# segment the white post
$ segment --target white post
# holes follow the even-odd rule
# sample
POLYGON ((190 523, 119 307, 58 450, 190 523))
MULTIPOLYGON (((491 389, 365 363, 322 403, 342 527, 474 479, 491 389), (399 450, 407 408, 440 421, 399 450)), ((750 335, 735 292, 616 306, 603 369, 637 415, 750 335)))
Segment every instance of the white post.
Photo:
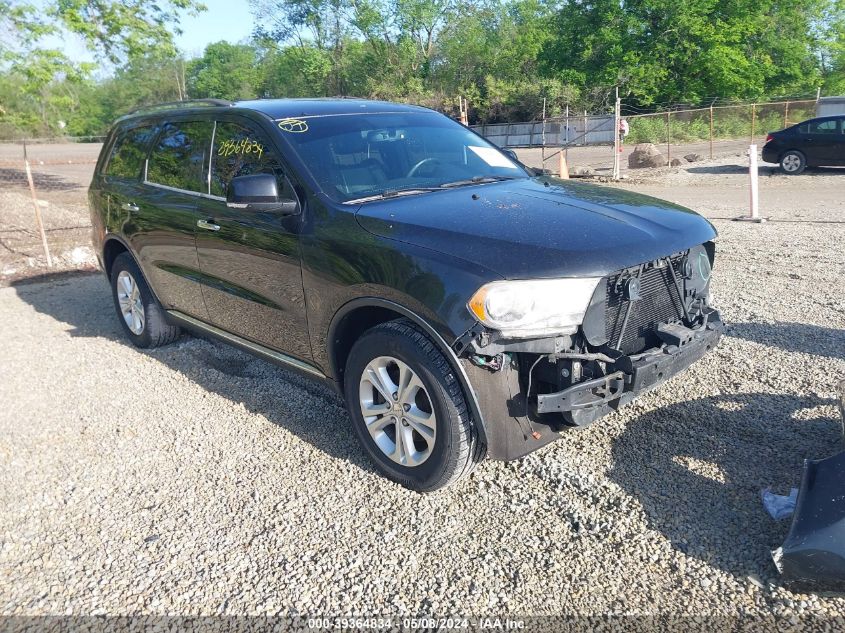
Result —
POLYGON ((758 175, 757 145, 752 143, 748 148, 749 164, 750 186, 750 217, 756 221, 759 221, 759 214, 758 175))
POLYGON ((542 143, 544 147, 546 143, 546 99, 544 96, 543 100, 542 119, 542 143))
POLYGON ((766 220, 760 217, 759 212, 758 167, 757 148, 757 144, 751 144, 747 150, 747 154, 749 161, 749 178, 750 186, 749 215, 734 218, 739 221, 743 221, 760 223, 766 220))
POLYGON ((613 174, 613 180, 620 180, 620 155, 619 157, 620 147, 619 143, 620 135, 620 112, 621 114, 620 100, 618 94, 618 86, 616 89, 616 95, 614 117, 614 151, 613 174))

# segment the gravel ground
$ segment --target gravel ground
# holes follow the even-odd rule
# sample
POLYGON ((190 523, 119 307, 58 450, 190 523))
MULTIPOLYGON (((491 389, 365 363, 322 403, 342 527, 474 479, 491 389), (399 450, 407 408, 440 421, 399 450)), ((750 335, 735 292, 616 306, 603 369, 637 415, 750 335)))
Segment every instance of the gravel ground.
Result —
POLYGON ((845 301, 841 291, 845 262, 845 222, 840 173, 829 171, 798 179, 773 176, 761 185, 772 222, 754 226, 714 218, 740 216, 745 204, 744 177, 727 160, 710 165, 717 173, 662 172, 621 185, 689 203, 713 219, 720 234, 714 292, 730 330, 718 348, 690 370, 624 409, 516 463, 485 462, 459 487, 428 496, 416 495, 379 477, 360 454, 339 398, 319 386, 220 344, 186 337, 172 346, 145 353, 123 342, 104 278, 95 274, 0 288, 0 465, 0 614, 420 614, 441 615, 650 614, 802 617, 811 614, 845 617, 845 597, 794 593, 781 585, 768 552, 784 540, 789 522, 769 519, 759 499, 764 486, 782 494, 799 484, 803 458, 832 455, 842 447, 833 384, 845 374, 845 301), (798 211, 790 198, 807 201, 798 211))
MULTIPOLYGON (((64 164, 56 163, 44 164, 32 163, 32 174, 36 195, 53 264, 52 270, 48 265, 35 218, 34 202, 21 161, 3 161, 8 145, 0 144, 0 286, 49 272, 73 270, 93 270, 96 265, 96 258, 90 247, 91 231, 87 199, 87 188, 95 165, 90 162, 64 164)), ((81 146, 81 151, 90 152, 90 146, 81 146)), ((84 152, 78 159, 84 161, 84 152)))

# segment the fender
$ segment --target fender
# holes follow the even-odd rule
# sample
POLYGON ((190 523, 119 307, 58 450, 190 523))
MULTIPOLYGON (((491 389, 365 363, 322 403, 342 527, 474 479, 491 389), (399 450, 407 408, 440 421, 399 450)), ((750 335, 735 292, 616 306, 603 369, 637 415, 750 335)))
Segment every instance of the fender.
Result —
MULTIPOLYGON (((398 313, 412 321, 423 330, 441 351, 460 382, 473 418, 477 422, 481 438, 486 445, 488 441, 486 425, 479 404, 478 397, 463 367, 456 354, 439 333, 423 318, 411 310, 401 305, 391 301, 375 297, 359 297, 346 303, 338 309, 333 318, 330 326, 327 340, 333 342, 338 325, 347 314, 356 309, 364 307, 377 307, 386 308, 398 313)), ((334 370, 337 366, 335 355, 334 346, 330 345, 328 350, 330 365, 333 374, 337 374, 334 370)))

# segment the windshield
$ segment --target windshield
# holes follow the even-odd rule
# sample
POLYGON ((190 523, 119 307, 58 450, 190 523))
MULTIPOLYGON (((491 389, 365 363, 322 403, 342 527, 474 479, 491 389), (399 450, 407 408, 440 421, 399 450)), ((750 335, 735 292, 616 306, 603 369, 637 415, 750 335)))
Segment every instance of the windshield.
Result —
POLYGON ((447 117, 433 112, 408 112, 404 113, 317 116, 281 120, 276 122, 324 192, 333 199, 343 202, 357 201, 398 192, 426 191, 448 185, 472 184, 508 178, 528 178, 525 170, 494 146, 447 117))

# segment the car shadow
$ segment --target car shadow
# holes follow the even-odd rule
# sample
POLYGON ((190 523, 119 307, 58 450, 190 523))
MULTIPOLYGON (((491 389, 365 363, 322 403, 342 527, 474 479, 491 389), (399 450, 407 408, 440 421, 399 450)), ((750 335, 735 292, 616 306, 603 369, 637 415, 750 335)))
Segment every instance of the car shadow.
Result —
POLYGON ((786 351, 807 353, 837 359, 845 359, 845 330, 838 329, 808 324, 787 322, 773 323, 742 322, 732 323, 727 327, 727 335, 744 339, 753 342, 769 346, 778 347, 786 351))
POLYGON ((126 338, 117 318, 108 283, 101 274, 44 275, 41 279, 50 283, 38 283, 38 277, 11 283, 18 296, 37 311, 71 327, 68 331, 71 337, 101 338, 126 346, 135 352, 153 359, 182 374, 193 383, 236 404, 240 403, 250 412, 262 416, 273 424, 289 431, 332 457, 346 461, 368 472, 376 472, 359 447, 341 397, 328 385, 312 380, 219 342, 186 334, 173 344, 150 350, 136 349, 126 338))
MULTIPOLYGON (((748 174, 748 165, 715 165, 713 166, 685 167, 685 170, 691 173, 698 174, 711 174, 715 175, 736 174, 748 174)), ((761 172, 764 172, 765 168, 761 168, 761 172)))
POLYGON ((812 396, 802 396, 762 393, 708 396, 651 411, 630 422, 612 446, 613 464, 608 477, 640 502, 650 528, 662 533, 674 549, 741 579, 752 573, 774 582, 779 582, 769 551, 780 545, 788 532, 789 522, 770 519, 761 502, 761 490, 770 486, 777 494, 787 494, 791 487, 799 488, 804 458, 824 458, 840 450, 840 420, 820 414, 815 408, 835 402, 812 396))

